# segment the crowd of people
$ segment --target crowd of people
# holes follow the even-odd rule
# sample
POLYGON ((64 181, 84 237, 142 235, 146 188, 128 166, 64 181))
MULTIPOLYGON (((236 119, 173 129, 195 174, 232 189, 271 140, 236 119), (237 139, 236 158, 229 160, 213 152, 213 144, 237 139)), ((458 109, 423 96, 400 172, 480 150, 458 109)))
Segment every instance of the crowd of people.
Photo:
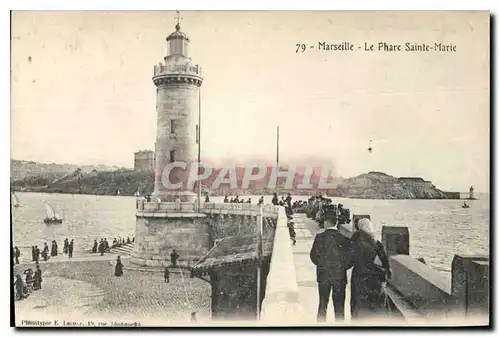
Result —
MULTIPOLYGON (((27 298, 32 291, 36 291, 42 289, 42 271, 40 268, 40 260, 47 261, 52 257, 59 256, 59 248, 56 240, 52 240, 50 249, 47 243, 45 242, 42 250, 36 245, 31 246, 31 262, 35 262, 35 271, 31 268, 29 268, 24 271, 25 278, 24 280, 20 274, 16 274, 14 283, 15 289, 15 296, 16 300, 21 300, 27 298)), ((72 258, 73 253, 74 241, 72 238, 70 242, 67 238, 64 241, 63 254, 67 254, 69 258, 72 258)), ((21 255, 19 248, 16 245, 13 249, 14 264, 20 264, 19 259, 21 255)))
POLYGON ((105 252, 109 252, 111 250, 110 249, 122 247, 122 246, 136 242, 135 241, 135 237, 129 238, 131 237, 123 238, 119 237, 118 239, 115 237, 112 242, 111 247, 108 242, 107 238, 101 238, 99 242, 95 238, 92 249, 91 253, 97 253, 99 252, 101 256, 103 256, 105 252))
POLYGON ((330 198, 322 196, 314 196, 309 198, 307 202, 305 201, 297 201, 292 204, 293 212, 300 213, 304 213, 310 218, 317 221, 320 228, 324 228, 324 224, 327 212, 331 212, 336 214, 339 224, 346 224, 350 223, 350 209, 344 208, 342 204, 335 205, 330 198))
POLYGON ((284 206, 290 237, 292 244, 296 243, 293 217, 293 213, 304 213, 307 217, 316 221, 319 227, 326 229, 317 234, 310 252, 310 259, 315 266, 319 297, 317 320, 321 322, 326 320, 326 314, 330 296, 334 304, 336 320, 344 320, 344 307, 347 282, 347 271, 352 268, 350 285, 351 299, 350 306, 352 319, 361 319, 378 315, 385 315, 387 311, 385 288, 385 283, 391 276, 388 257, 382 244, 374 238, 373 223, 368 219, 361 219, 353 224, 354 234, 350 239, 340 233, 338 229, 340 225, 351 223, 350 211, 341 204, 334 204, 332 200, 324 196, 314 196, 305 201, 300 200, 293 202, 290 194, 280 197, 275 193, 272 200, 273 205, 284 206), (377 256, 381 263, 375 263, 377 256))
POLYGON ((344 208, 342 204, 334 205, 331 199, 319 196, 310 198, 307 202, 297 202, 292 205, 296 212, 305 213, 307 217, 316 220, 321 228, 327 229, 317 234, 310 252, 310 260, 316 265, 319 300, 317 317, 318 321, 325 321, 329 298, 332 295, 336 320, 344 320, 344 312, 345 294, 347 282, 347 271, 352 268, 350 284, 351 299, 350 306, 352 319, 360 319, 387 314, 385 283, 391 276, 388 257, 382 244, 374 238, 373 224, 369 219, 363 218, 353 224, 354 235, 349 239, 338 231, 339 225, 351 223, 349 210, 344 208), (381 264, 374 263, 378 256, 381 264))
POLYGON ((25 278, 24 280, 20 274, 16 274, 14 283, 15 289, 15 300, 22 300, 28 297, 34 291, 42 289, 42 272, 39 264, 37 261, 35 268, 35 272, 30 268, 24 271, 25 278))
MULTIPOLYGON (((225 195, 225 197, 223 201, 225 203, 247 203, 251 204, 252 202, 250 197, 245 201, 243 197, 240 200, 239 196, 236 196, 230 199, 228 195, 225 195)), ((260 197, 262 198, 258 200, 260 205, 260 200, 262 199, 263 201, 263 197, 260 197)))
MULTIPOLYGON (((51 241, 51 246, 50 250, 47 243, 44 243, 44 247, 41 251, 37 244, 32 246, 31 247, 32 262, 39 263, 41 257, 44 261, 48 261, 51 257, 58 256, 59 252, 58 249, 58 245, 56 240, 51 241)), ((69 258, 71 258, 73 253, 74 240, 72 239, 70 243, 67 237, 64 241, 63 253, 68 255, 69 258)), ((19 259, 21 255, 19 248, 16 245, 13 249, 14 264, 20 264, 19 259)))

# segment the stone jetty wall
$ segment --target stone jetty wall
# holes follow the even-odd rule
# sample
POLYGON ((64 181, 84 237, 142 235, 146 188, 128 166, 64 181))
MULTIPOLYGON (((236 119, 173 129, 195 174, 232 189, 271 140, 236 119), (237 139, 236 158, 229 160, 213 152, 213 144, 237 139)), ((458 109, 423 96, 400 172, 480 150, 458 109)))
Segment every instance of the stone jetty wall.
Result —
MULTIPOLYGON (((443 325, 470 324, 487 325, 489 321, 490 294, 489 289, 490 264, 488 256, 455 254, 452 264, 451 279, 426 264, 424 259, 410 256, 410 232, 406 226, 383 226, 381 240, 389 256, 389 261, 392 271, 392 278, 387 282, 388 308, 394 317, 401 317, 410 325, 423 325, 436 324, 443 325)), ((261 319, 268 325, 279 319, 280 324, 299 322, 304 309, 299 301, 299 292, 297 283, 293 256, 285 220, 278 219, 266 290, 266 296, 263 302, 261 319)), ((351 238, 354 232, 354 223, 362 218, 370 218, 370 215, 353 215, 353 221, 349 224, 340 226, 339 230, 344 236, 351 238)))
MULTIPOLYGON (((489 256, 475 255, 468 256, 456 254, 453 259, 451 271, 451 279, 426 264, 424 259, 410 256, 410 234, 407 226, 382 226, 381 240, 389 256, 389 261, 392 272, 392 277, 387 284, 387 292, 389 296, 391 308, 395 314, 403 315, 408 321, 437 320, 447 319, 474 318, 487 323, 489 308, 489 256)), ((344 236, 352 237, 354 220, 350 225, 342 225, 340 231, 344 236)), ((353 215, 353 219, 369 218, 369 215, 353 215)))
MULTIPOLYGON (((137 201, 135 248, 131 255, 131 262, 140 266, 157 267, 170 265, 170 253, 174 248, 180 256, 178 264, 183 267, 188 267, 193 265, 211 249, 217 241, 225 237, 234 236, 257 235, 257 218, 260 213, 260 206, 253 204, 236 204, 226 203, 222 204, 208 203, 203 203, 199 210, 194 203, 156 202, 137 201)), ((271 205, 263 205, 263 235, 273 235, 278 215, 278 208, 271 205)))

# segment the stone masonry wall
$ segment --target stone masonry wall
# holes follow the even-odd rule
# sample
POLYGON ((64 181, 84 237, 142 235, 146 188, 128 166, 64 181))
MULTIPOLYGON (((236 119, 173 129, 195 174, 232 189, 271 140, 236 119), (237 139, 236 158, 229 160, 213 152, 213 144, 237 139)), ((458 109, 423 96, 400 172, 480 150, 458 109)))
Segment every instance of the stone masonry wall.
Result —
POLYGON ((178 265, 185 266, 191 265, 196 261, 207 253, 210 247, 208 218, 201 215, 200 216, 187 218, 183 217, 171 218, 137 217, 136 224, 136 238, 134 251, 131 255, 133 263, 145 266, 159 266, 170 265, 170 254, 174 248, 180 256, 178 265))
MULTIPOLYGON (((196 141, 196 128, 198 112, 198 88, 196 85, 187 83, 178 83, 176 84, 161 84, 157 89, 157 128, 156 151, 156 167, 155 188, 154 195, 158 196, 165 201, 174 201, 175 197, 167 198, 173 192, 168 190, 163 186, 161 177, 166 165, 170 163, 170 151, 175 149, 175 161, 180 161, 188 163, 197 160, 196 141), (171 133, 171 120, 175 120, 175 128, 174 133, 171 133)), ((178 180, 185 181, 184 177, 180 171, 178 174, 178 180)), ((176 175, 175 170, 172 174, 176 175)))
MULTIPOLYGON (((201 258, 215 245, 216 241, 225 237, 239 235, 239 236, 256 235, 257 231, 258 218, 255 207, 229 209, 233 205, 206 205, 202 213, 194 213, 192 204, 182 203, 179 209, 175 211, 175 205, 171 203, 148 203, 137 211, 136 226, 135 246, 131 256, 132 263, 144 266, 159 266, 170 265, 170 254, 173 248, 180 254, 179 265, 185 267, 192 265, 201 258), (151 206, 160 208, 154 211, 151 206)), ((277 213, 270 209, 266 209, 263 218, 263 237, 273 237, 277 220, 277 213)))

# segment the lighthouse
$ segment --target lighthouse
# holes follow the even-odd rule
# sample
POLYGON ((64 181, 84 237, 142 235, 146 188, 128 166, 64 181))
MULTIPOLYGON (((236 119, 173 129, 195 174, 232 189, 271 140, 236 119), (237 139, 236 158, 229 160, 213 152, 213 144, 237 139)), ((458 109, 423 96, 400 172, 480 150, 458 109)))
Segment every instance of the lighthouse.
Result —
POLYGON ((195 208, 195 200, 197 196, 187 184, 187 177, 190 171, 190 166, 198 161, 198 134, 197 122, 199 118, 199 90, 202 83, 201 70, 188 56, 189 38, 181 29, 178 17, 175 29, 167 38, 167 51, 163 61, 155 65, 152 79, 156 89, 157 124, 155 150, 155 184, 151 202, 139 201, 136 211, 136 232, 134 248, 131 254, 131 262, 136 265, 154 267, 171 265, 170 255, 174 249, 179 256, 177 266, 189 267, 206 254, 210 247, 210 235, 207 215, 195 208))
POLYGON ((199 110, 199 89, 203 80, 200 66, 195 64, 188 55, 188 50, 190 41, 188 37, 181 29, 178 17, 175 29, 166 39, 167 43, 167 53, 164 58, 164 62, 154 66, 154 74, 152 79, 156 88, 156 100, 157 122, 155 157, 155 182, 153 196, 163 202, 173 202, 179 199, 183 202, 193 202, 197 195, 186 186, 190 166, 197 161, 197 122, 199 110))
POLYGON ((473 200, 474 198, 474 189, 472 185, 469 190, 469 199, 473 200))

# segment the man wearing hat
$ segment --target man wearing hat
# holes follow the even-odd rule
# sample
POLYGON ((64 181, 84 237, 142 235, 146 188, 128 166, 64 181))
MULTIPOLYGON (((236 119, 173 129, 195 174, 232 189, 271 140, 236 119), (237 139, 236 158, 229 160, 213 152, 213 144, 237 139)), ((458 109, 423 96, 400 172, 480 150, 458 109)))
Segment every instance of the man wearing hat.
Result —
POLYGON ((316 235, 310 254, 311 261, 316 265, 319 297, 319 301, 317 317, 317 321, 325 321, 330 294, 331 292, 334 306, 335 316, 336 320, 344 320, 345 291, 347 282, 347 270, 350 268, 348 254, 350 241, 339 232, 337 226, 337 213, 335 207, 329 207, 326 212, 325 219, 325 231, 316 235))

